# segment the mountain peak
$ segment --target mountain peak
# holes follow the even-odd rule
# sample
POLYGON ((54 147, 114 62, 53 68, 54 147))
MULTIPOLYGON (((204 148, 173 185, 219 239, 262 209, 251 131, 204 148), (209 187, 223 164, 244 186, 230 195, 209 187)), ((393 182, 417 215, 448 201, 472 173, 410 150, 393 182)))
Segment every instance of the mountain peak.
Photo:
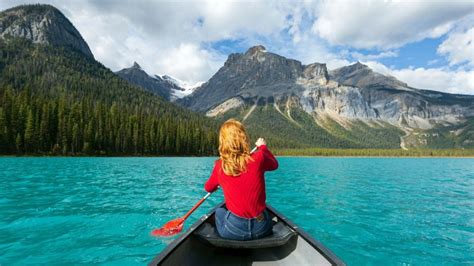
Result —
MULTIPOLYGON (((269 97, 277 94, 280 95, 285 94, 289 89, 284 85, 293 86, 302 75, 304 68, 300 61, 286 58, 271 52, 267 52, 266 48, 261 45, 250 47, 244 54, 240 53, 231 54, 221 69, 207 82, 194 92, 191 97, 186 99, 185 105, 191 108, 192 110, 203 111, 207 110, 217 103, 236 96, 247 98, 256 97, 269 97), (278 88, 273 87, 272 84, 279 84, 278 88)), ((307 72, 307 75, 318 80, 320 71, 310 67, 307 72)))
POLYGON ((0 39, 4 39, 10 37, 17 37, 27 39, 36 44, 45 44, 57 47, 62 47, 71 48, 91 58, 94 58, 92 53, 87 44, 74 26, 58 9, 50 5, 37 4, 33 5, 23 5, 11 8, 4 11, 0 12, 0 39))
POLYGON ((141 70, 142 69, 140 65, 135 61, 133 64, 132 68, 139 69, 141 70))
POLYGON ((250 56, 254 55, 258 53, 263 53, 267 52, 266 48, 262 45, 257 45, 255 46, 254 46, 248 49, 245 54, 250 56))
POLYGON ((141 87, 145 89, 161 96, 168 100, 170 99, 171 91, 171 86, 168 84, 158 76, 153 77, 147 74, 140 66, 137 62, 135 62, 131 67, 122 69, 121 71, 114 72, 119 76, 130 83, 137 86, 141 87))
POLYGON ((55 7, 49 4, 25 4, 23 5, 19 5, 5 10, 1 13, 9 13, 14 12, 18 14, 25 15, 35 14, 36 15, 41 15, 47 12, 55 12, 61 14, 61 12, 55 7))
POLYGON ((354 67, 352 68, 358 69, 369 68, 367 65, 363 64, 359 61, 356 62, 356 63, 349 66, 350 67, 354 67))

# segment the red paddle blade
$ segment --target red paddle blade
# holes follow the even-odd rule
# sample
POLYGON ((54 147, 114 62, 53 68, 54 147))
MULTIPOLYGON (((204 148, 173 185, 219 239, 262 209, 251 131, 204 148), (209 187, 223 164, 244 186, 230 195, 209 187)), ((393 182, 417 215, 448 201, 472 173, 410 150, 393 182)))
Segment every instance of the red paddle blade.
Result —
POLYGON ((153 236, 164 237, 171 236, 176 234, 182 231, 184 223, 184 219, 182 218, 179 218, 172 220, 163 225, 161 228, 153 230, 151 233, 153 236))

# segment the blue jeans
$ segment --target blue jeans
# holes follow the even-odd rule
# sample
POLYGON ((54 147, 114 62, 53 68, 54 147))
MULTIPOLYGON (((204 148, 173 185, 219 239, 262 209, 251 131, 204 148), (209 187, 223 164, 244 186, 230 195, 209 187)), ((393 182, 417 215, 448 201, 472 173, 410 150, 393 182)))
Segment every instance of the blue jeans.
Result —
POLYGON ((225 208, 221 207, 216 209, 215 216, 216 227, 218 232, 221 237, 229 239, 238 240, 249 240, 261 238, 268 235, 272 233, 273 224, 270 216, 266 209, 264 212, 264 217, 260 222, 255 218, 251 218, 249 219, 241 217, 235 215, 225 208))

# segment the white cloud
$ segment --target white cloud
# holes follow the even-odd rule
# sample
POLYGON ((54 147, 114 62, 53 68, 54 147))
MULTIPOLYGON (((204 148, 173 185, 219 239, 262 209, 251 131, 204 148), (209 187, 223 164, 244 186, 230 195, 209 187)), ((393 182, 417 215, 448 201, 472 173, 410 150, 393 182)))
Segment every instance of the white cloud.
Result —
POLYGON ((287 11, 282 8, 284 7, 270 1, 250 1, 246 2, 228 1, 222 1, 217 0, 213 1, 201 2, 204 7, 203 12, 199 15, 204 18, 204 22, 199 30, 204 40, 211 41, 227 38, 240 38, 254 34, 269 35, 280 32, 287 24, 286 17, 287 11))
POLYGON ((208 73, 200 73, 204 70, 209 69, 215 70, 221 67, 222 62, 226 59, 203 49, 200 49, 197 45, 190 43, 186 44, 182 44, 178 47, 171 50, 167 57, 159 62, 155 62, 159 65, 162 65, 162 68, 166 68, 168 72, 161 74, 174 73, 178 77, 182 77, 186 80, 203 80, 202 77, 208 73))
POLYGON ((474 71, 463 71, 465 70, 455 71, 446 70, 439 68, 426 69, 424 68, 418 68, 414 69, 407 69, 395 70, 391 73, 398 78, 406 82, 410 85, 416 88, 429 89, 451 93, 466 94, 474 94, 474 71))
POLYGON ((474 27, 473 27, 463 32, 455 32, 451 33, 448 37, 438 48, 437 52, 442 55, 445 55, 448 59, 450 65, 456 65, 464 63, 468 63, 469 65, 474 66, 474 27))
POLYGON ((315 8, 317 19, 313 26, 313 31, 332 44, 339 45, 344 45, 357 48, 370 48, 387 49, 400 47, 407 43, 414 42, 427 38, 436 38, 442 36, 452 28, 455 21, 473 12, 472 2, 466 1, 356 1, 333 0, 323 2, 315 8))
POLYGON ((287 23, 284 11, 267 1, 262 1, 245 3, 222 1, 189 1, 183 2, 133 1, 104 1, 90 1, 89 5, 80 5, 91 13, 84 17, 80 17, 71 12, 71 18, 90 45, 99 60, 114 70, 129 66, 135 61, 139 62, 145 70, 151 74, 167 74, 192 83, 209 79, 223 64, 227 56, 215 50, 202 48, 205 43, 227 39, 252 38, 255 34, 266 35, 271 35, 280 31, 287 23), (108 44, 101 41, 104 35, 112 37, 114 42, 110 42, 111 46, 103 47, 108 44), (88 17, 96 17, 95 21, 91 21, 88 17), (121 53, 119 57, 113 47, 121 53))
POLYGON ((398 52, 396 51, 386 51, 376 54, 364 54, 357 52, 353 52, 352 51, 351 56, 357 60, 363 61, 374 60, 384 58, 396 57, 398 56, 398 52))
MULTIPOLYGON (((442 68, 395 69, 376 62, 378 59, 398 56, 398 50, 392 49, 427 38, 435 38, 447 34, 447 38, 438 49, 439 56, 446 56, 453 67, 467 63, 472 64, 472 23, 460 30, 457 25, 468 14, 473 12, 473 6, 470 2, 346 1, 341 0, 323 1, 225 1, 213 0, 201 1, 103 0, 99 1, 87 0, 82 1, 42 0, 59 8, 80 31, 98 61, 115 71, 130 66, 135 60, 150 74, 167 74, 191 83, 208 80, 223 64, 228 54, 212 48, 212 43, 228 40, 238 41, 240 47, 264 44, 269 51, 299 60, 306 64, 315 62, 326 63, 330 70, 349 64, 354 59, 365 61, 378 72, 395 76, 413 87, 474 94, 472 72, 442 68), (339 52, 335 50, 333 44, 346 45, 347 49, 339 52), (380 49, 355 52, 350 47, 380 49)), ((1 0, 0 10, 27 2, 28 0, 1 0)))
POLYGON ((451 93, 466 94, 474 94, 474 71, 457 70, 457 71, 444 68, 415 68, 393 69, 375 61, 362 62, 375 71, 385 75, 391 75, 415 88, 433 90, 451 93))

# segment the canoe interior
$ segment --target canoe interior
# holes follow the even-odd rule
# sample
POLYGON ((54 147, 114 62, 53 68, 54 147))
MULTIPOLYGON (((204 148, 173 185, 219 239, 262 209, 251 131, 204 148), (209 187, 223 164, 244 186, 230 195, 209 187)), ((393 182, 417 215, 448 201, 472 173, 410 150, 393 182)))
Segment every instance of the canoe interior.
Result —
POLYGON ((279 222, 283 223, 298 234, 293 235, 283 246, 253 249, 245 249, 223 248, 214 246, 201 240, 194 232, 206 223, 214 224, 214 210, 209 214, 204 216, 197 222, 183 235, 172 243, 149 264, 152 265, 254 265, 345 265, 342 261, 320 243, 310 237, 280 214, 276 212, 273 208, 269 207, 269 211, 273 218, 274 223, 279 222))

